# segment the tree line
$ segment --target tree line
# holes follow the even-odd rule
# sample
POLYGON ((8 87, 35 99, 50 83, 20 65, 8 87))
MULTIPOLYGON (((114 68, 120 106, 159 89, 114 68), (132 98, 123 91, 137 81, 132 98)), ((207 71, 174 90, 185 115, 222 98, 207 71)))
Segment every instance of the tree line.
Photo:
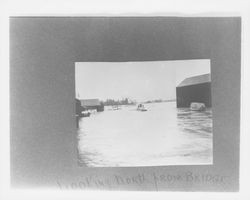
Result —
POLYGON ((106 99, 105 101, 101 101, 101 105, 102 104, 106 106, 122 105, 132 105, 136 104, 136 101, 134 101, 128 98, 125 98, 120 100, 118 99, 119 100, 111 99, 106 99))

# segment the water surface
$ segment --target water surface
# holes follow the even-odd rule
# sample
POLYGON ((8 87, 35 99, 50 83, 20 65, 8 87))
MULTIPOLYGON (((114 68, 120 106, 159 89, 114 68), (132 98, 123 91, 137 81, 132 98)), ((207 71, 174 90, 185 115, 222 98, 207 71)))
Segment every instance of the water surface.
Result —
POLYGON ((212 112, 210 108, 203 112, 191 111, 188 108, 176 109, 176 102, 166 102, 162 103, 158 103, 144 104, 148 111, 142 112, 136 111, 136 106, 122 106, 120 110, 114 110, 110 107, 105 107, 105 112, 95 113, 88 117, 79 119, 78 140, 79 163, 92 167, 138 166, 182 165, 207 164, 212 164, 212 112))

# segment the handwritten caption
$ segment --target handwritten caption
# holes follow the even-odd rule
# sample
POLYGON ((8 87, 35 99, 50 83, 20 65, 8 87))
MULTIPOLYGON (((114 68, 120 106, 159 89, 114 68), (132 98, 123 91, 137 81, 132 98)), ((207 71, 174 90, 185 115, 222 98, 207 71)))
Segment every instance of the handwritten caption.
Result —
POLYGON ((183 173, 177 174, 162 174, 153 172, 149 174, 147 173, 139 173, 135 175, 131 176, 115 175, 117 174, 107 177, 99 177, 96 175, 92 175, 84 177, 79 180, 72 182, 66 183, 57 179, 56 183, 60 189, 107 189, 111 190, 117 188, 121 186, 129 186, 136 187, 144 185, 144 184, 151 185, 155 190, 176 184, 185 182, 194 184, 198 183, 199 184, 224 184, 228 177, 223 175, 206 173, 202 174, 196 173, 189 171, 183 173))

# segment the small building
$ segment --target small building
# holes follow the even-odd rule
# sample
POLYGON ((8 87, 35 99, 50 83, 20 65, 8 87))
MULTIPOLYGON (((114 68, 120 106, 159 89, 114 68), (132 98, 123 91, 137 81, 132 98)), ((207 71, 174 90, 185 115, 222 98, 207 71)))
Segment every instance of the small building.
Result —
POLYGON ((97 110, 95 111, 100 112, 104 111, 104 105, 98 100, 100 99, 82 99, 81 101, 80 99, 81 105, 85 110, 97 110))
POLYGON ((76 106, 75 107, 76 115, 78 116, 82 113, 83 109, 83 107, 81 105, 81 101, 79 99, 75 99, 76 106))
POLYGON ((190 107, 191 102, 195 102, 204 103, 206 107, 210 107, 212 106, 211 97, 211 75, 209 74, 202 74, 204 75, 195 76, 188 78, 184 79, 176 88, 176 96, 177 108, 182 107, 190 107))

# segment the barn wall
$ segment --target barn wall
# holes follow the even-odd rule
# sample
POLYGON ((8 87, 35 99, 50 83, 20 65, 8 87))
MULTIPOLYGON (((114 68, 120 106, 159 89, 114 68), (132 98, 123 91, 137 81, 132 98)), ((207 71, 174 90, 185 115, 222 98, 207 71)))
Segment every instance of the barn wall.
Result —
POLYGON ((206 107, 210 107, 212 106, 211 99, 211 83, 203 83, 201 84, 191 85, 187 86, 179 87, 176 88, 177 102, 177 107, 189 107, 191 103, 192 102, 196 102, 205 103, 206 107))

